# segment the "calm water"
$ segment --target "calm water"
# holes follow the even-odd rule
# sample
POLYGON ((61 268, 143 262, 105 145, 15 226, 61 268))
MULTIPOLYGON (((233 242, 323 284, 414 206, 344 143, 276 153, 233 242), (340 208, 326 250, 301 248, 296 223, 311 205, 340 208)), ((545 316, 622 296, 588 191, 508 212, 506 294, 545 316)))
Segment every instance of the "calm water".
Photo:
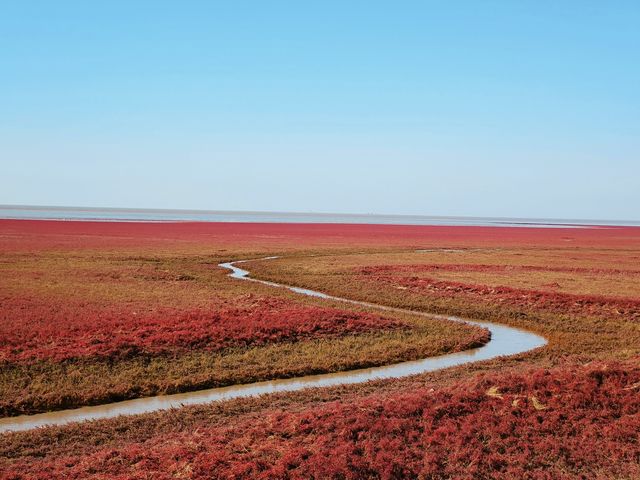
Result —
POLYGON ((309 213, 261 212, 245 212, 223 211, 141 209, 119 209, 25 206, 0 206, 0 218, 9 219, 41 219, 119 221, 149 221, 153 222, 180 221, 275 223, 348 223, 371 224, 426 225, 511 226, 532 227, 573 227, 603 225, 617 225, 640 226, 640 221, 615 221, 564 219, 539 219, 480 217, 457 217, 406 215, 344 214, 309 213))

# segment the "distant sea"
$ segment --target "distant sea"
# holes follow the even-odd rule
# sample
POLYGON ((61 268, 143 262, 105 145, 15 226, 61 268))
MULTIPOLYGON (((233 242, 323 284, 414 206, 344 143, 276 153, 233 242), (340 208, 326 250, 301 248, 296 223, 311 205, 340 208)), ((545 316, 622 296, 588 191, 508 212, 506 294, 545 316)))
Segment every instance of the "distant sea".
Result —
POLYGON ((556 227, 622 226, 640 226, 640 221, 624 221, 568 219, 474 217, 456 217, 413 215, 351 214, 227 211, 143 209, 28 206, 0 205, 0 219, 31 219, 107 221, 183 222, 187 221, 204 222, 294 223, 333 223, 409 225, 482 226, 556 227))

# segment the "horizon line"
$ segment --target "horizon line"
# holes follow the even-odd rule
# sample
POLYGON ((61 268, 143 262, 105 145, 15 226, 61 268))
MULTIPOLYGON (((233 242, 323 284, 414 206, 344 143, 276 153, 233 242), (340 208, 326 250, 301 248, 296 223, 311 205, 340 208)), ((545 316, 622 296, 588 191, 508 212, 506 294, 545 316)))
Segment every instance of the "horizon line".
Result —
POLYGON ((271 215, 285 215, 295 217, 311 216, 324 217, 343 217, 350 218, 367 217, 390 218, 425 219, 489 220, 498 223, 502 221, 513 223, 519 223, 556 222, 560 224, 572 224, 579 225, 585 222, 592 224, 597 222, 610 223, 640 223, 640 220, 618 219, 598 219, 576 218, 540 217, 479 216, 449 215, 408 214, 396 213, 381 213, 327 212, 304 211, 227 210, 172 208, 109 207, 56 205, 4 204, 0 204, 0 209, 53 211, 86 212, 124 212, 175 213, 198 214, 229 214, 266 216, 271 215))

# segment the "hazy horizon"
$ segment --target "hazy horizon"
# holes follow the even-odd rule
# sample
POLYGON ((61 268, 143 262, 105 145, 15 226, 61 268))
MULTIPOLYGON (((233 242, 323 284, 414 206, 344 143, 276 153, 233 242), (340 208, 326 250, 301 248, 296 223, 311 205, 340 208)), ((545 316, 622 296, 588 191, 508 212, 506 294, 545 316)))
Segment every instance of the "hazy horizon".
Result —
POLYGON ((535 217, 507 216, 499 216, 485 215, 481 216, 463 215, 445 215, 422 213, 409 214, 405 213, 388 213, 341 211, 312 211, 290 210, 225 210, 201 208, 171 208, 137 207, 92 206, 82 205, 40 205, 18 204, 0 204, 0 209, 12 208, 19 209, 68 210, 123 211, 196 212, 267 214, 280 213, 290 215, 314 215, 369 216, 380 216, 442 218, 471 218, 525 220, 579 220, 592 221, 605 220, 638 223, 640 220, 635 218, 617 218, 613 219, 589 218, 535 217))
POLYGON ((620 220, 639 221, 640 189, 640 64, 635 60, 640 49, 640 4, 628 1, 611 4, 571 1, 551 5, 534 2, 409 2, 404 4, 324 2, 318 5, 248 3, 245 8, 199 1, 178 5, 144 1, 97 4, 62 0, 53 4, 14 4, 2 6, 0 34, 7 40, 0 65, 0 153, 2 172, 0 203, 18 205, 74 205, 91 207, 284 212, 349 212, 357 214, 620 220))
POLYGON ((488 216, 484 217, 411 214, 382 214, 362 212, 324 212, 245 210, 170 209, 119 207, 21 205, 0 205, 0 219, 44 219, 126 221, 194 221, 217 222, 270 222, 299 223, 356 223, 426 225, 494 225, 498 226, 521 225, 560 226, 564 225, 605 226, 640 226, 640 221, 632 219, 605 219, 534 217, 504 217, 488 216))

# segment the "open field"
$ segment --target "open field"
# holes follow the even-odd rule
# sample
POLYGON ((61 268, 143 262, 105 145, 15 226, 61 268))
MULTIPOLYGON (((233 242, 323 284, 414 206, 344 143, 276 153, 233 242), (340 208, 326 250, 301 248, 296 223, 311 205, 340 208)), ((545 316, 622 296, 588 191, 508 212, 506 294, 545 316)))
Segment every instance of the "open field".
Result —
POLYGON ((256 380, 382 364, 457 350, 486 340, 481 329, 409 315, 376 312, 228 278, 217 262, 282 254, 280 259, 247 263, 255 277, 323 291, 338 296, 416 310, 485 319, 528 329, 549 338, 549 346, 529 353, 397 380, 279 395, 0 436, 0 469, 2 478, 206 478, 638 478, 640 474, 640 234, 640 228, 576 229, 370 226, 362 225, 146 224, 0 221, 1 377, 0 392, 4 415, 256 380))
MULTIPOLYGON (((218 253, 201 253, 218 245, 191 236, 173 248, 173 238, 153 238, 157 248, 145 243, 136 244, 130 237, 122 246, 122 232, 112 237, 97 234, 100 223, 88 228, 89 237, 74 231, 64 235, 65 223, 47 230, 51 242, 47 246, 39 235, 5 236, 1 271, 0 352, 0 411, 4 416, 58 409, 154 395, 387 364, 455 351, 484 343, 488 339, 483 329, 414 316, 389 313, 384 316, 344 304, 304 298, 284 291, 231 279, 217 264, 229 258, 218 253), (33 250, 25 251, 25 245, 32 245, 33 250)), ((134 239, 140 225, 132 224, 130 234, 134 239)), ((173 225, 179 234, 185 226, 173 225)), ((240 251, 238 255, 253 255, 240 251)))

